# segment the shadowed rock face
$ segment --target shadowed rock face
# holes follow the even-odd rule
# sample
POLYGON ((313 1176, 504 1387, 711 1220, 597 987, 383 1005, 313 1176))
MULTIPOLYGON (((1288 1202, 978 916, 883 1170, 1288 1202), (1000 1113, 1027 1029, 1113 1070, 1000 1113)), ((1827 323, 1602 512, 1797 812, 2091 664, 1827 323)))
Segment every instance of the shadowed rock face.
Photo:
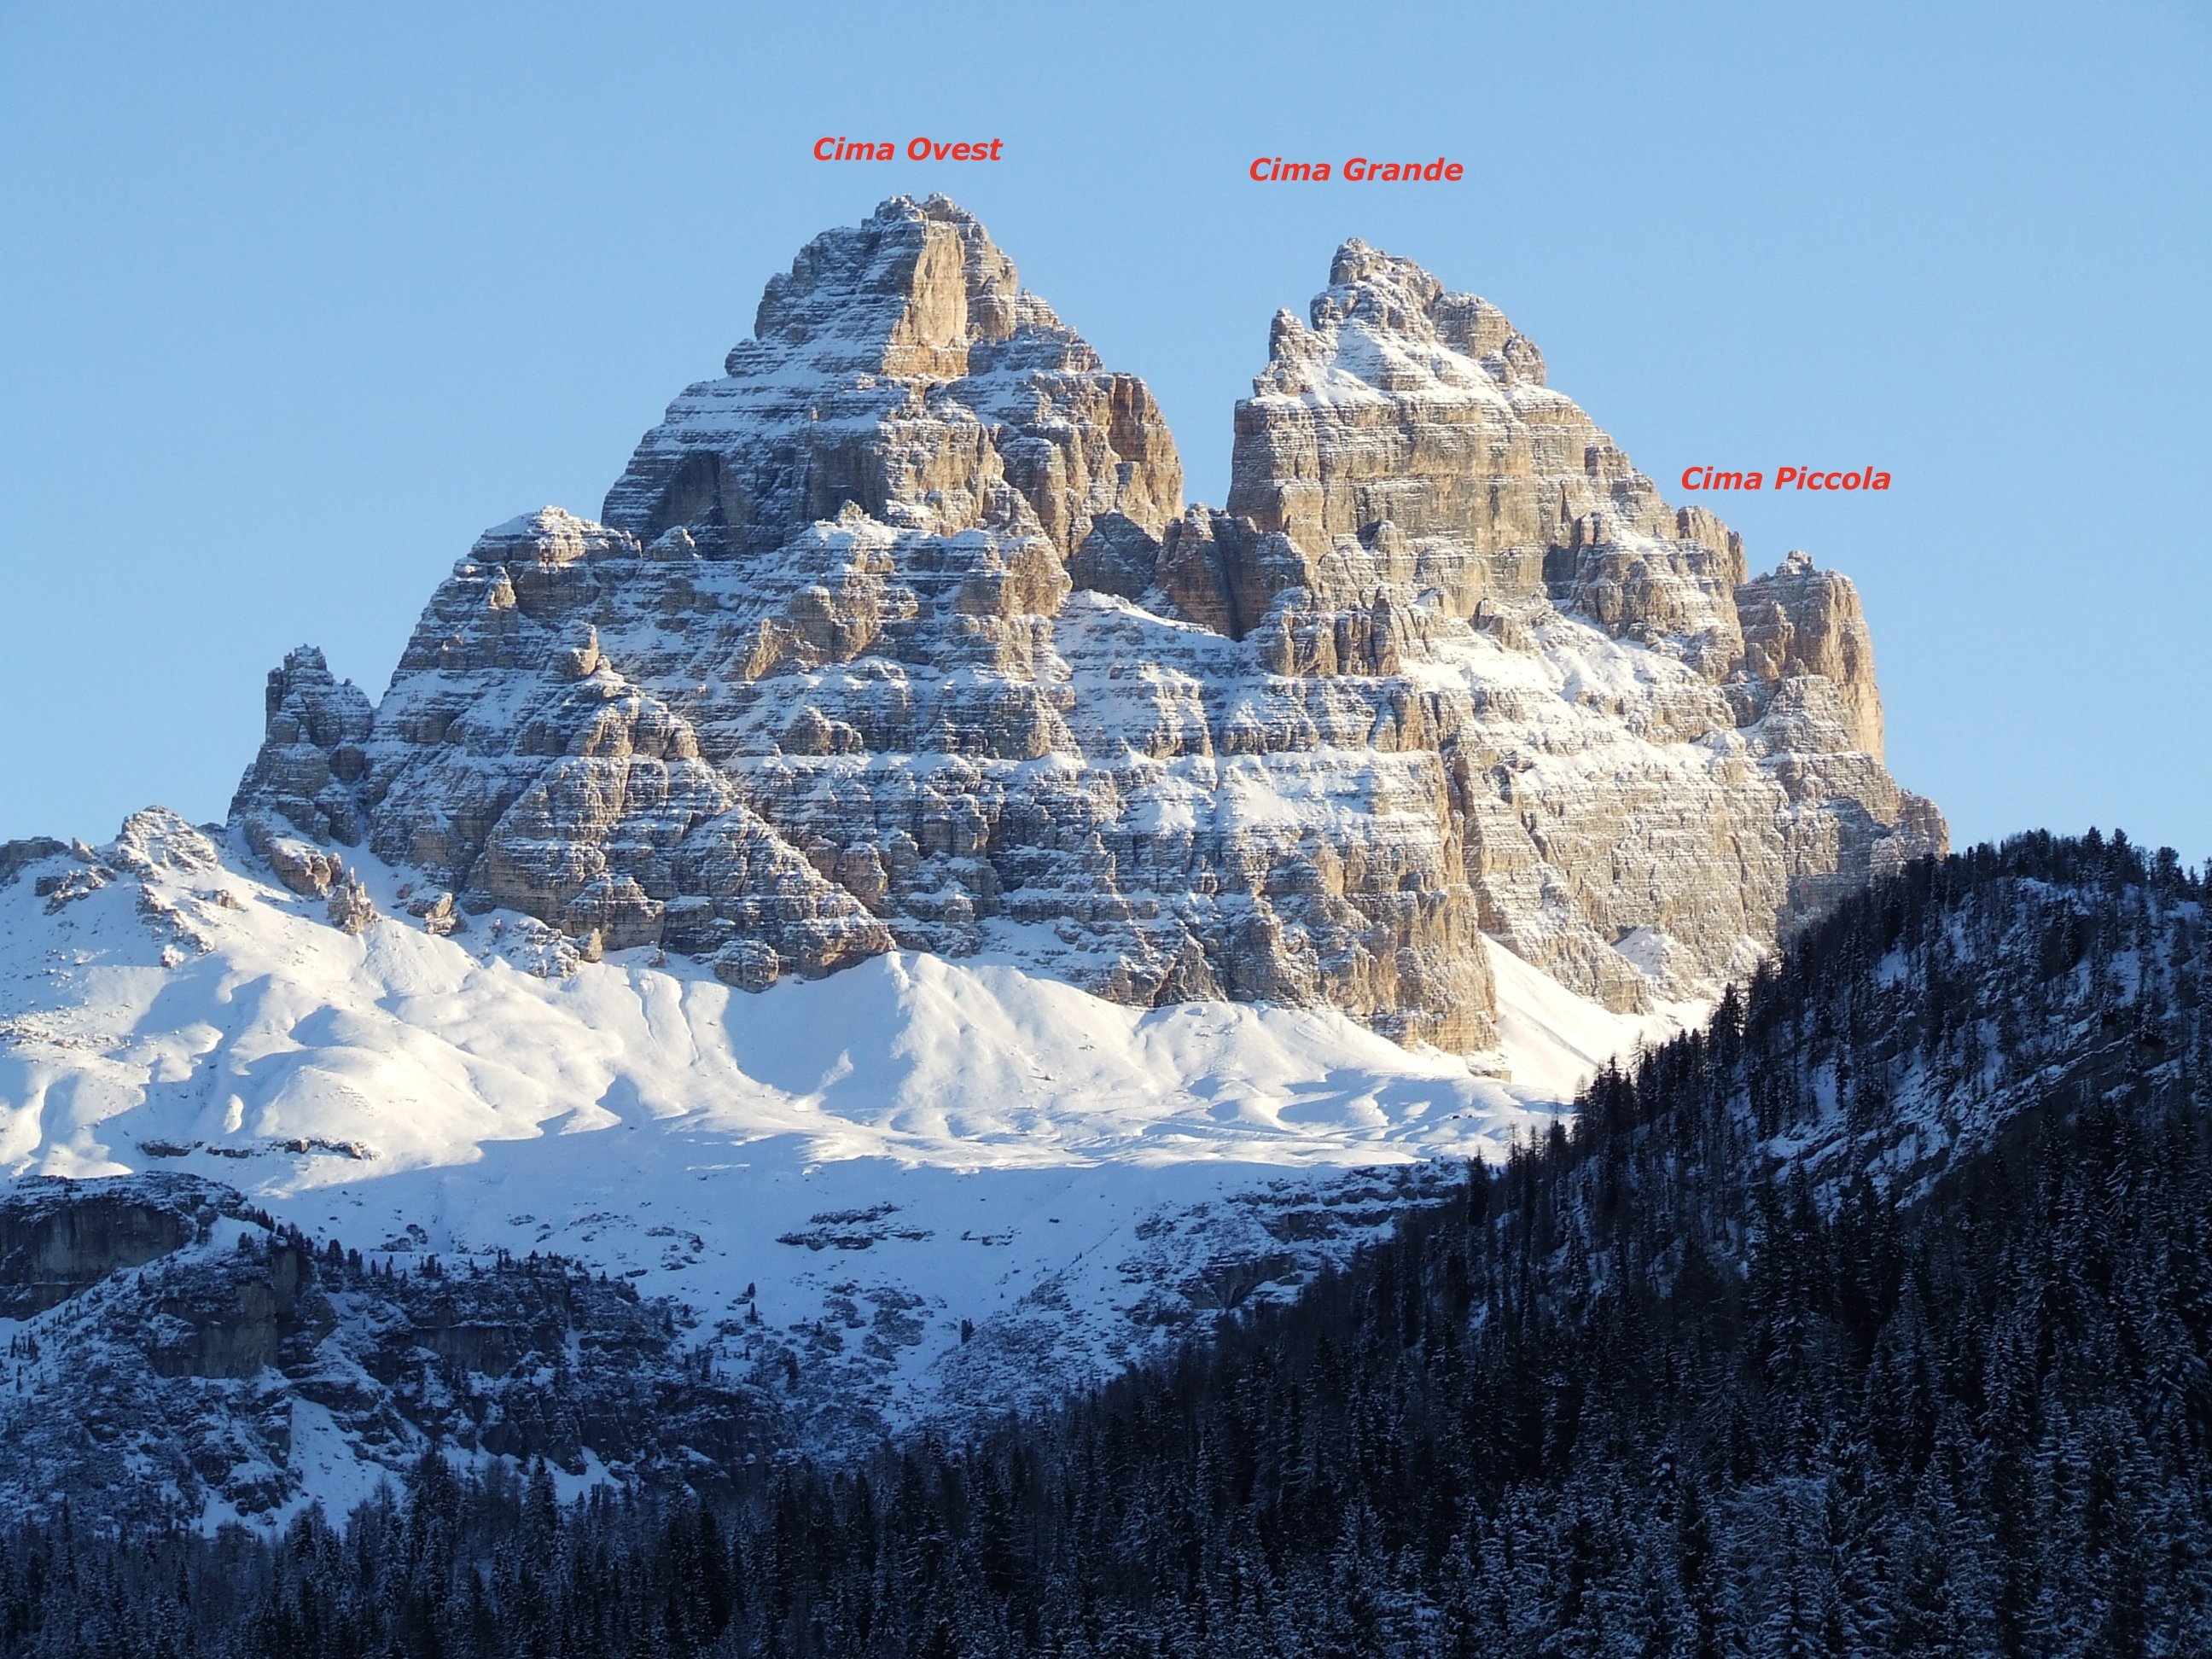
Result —
POLYGON ((72 1182, 38 1178, 19 1183, 0 1211, 0 1314, 18 1320, 53 1306, 117 1271, 151 1262, 193 1241, 216 1212, 201 1201, 194 1186, 152 1178, 129 1183, 107 1183, 90 1196, 79 1196, 72 1182))
POLYGON ((0 1199, 0 1296, 11 1319, 45 1315, 10 1347, 11 1376, 0 1441, 0 1511, 15 1518, 69 1504, 82 1522, 203 1524, 227 1515, 264 1516, 308 1494, 332 1446, 303 1457, 295 1431, 319 1423, 354 1456, 397 1474, 430 1446, 548 1462, 580 1474, 592 1459, 647 1483, 723 1491, 729 1472, 768 1452, 784 1431, 776 1406, 756 1387, 707 1374, 681 1336, 674 1310, 556 1257, 466 1262, 450 1273, 417 1254, 370 1271, 359 1254, 273 1226, 234 1189, 186 1176, 143 1175, 119 1179, 24 1181, 0 1199))
MULTIPOLYGON (((246 1212, 237 1192, 191 1176, 148 1174, 121 1180, 76 1181, 41 1176, 20 1182, 0 1203, 0 1312, 21 1320, 65 1302, 123 1272, 162 1261, 207 1237, 217 1218, 246 1212)), ((251 1252, 222 1261, 218 1270, 167 1271, 140 1285, 146 1323, 134 1333, 152 1370, 165 1376, 246 1378, 274 1361, 311 1270, 300 1245, 274 1234, 251 1252)))
POLYGON ((43 836, 0 842, 0 888, 12 883, 28 866, 70 851, 68 843, 43 836))
POLYGON ((1141 381, 1104 369, 957 207, 899 199, 811 243, 763 296, 756 331, 646 436, 595 524, 551 508, 489 531, 434 597, 375 708, 303 652, 271 678, 270 739, 233 808, 248 843, 315 878, 313 843, 362 840, 478 909, 510 905, 613 949, 654 944, 700 957, 738 986, 833 969, 894 945, 961 954, 990 945, 1106 995, 1138 1003, 1217 997, 1334 1006, 1391 1036, 1474 1051, 1494 1038, 1480 931, 1613 1008, 1713 991, 1853 882, 1944 843, 1941 817, 1884 772, 1870 647, 1850 584, 1796 555, 1774 575, 1748 580, 1741 540, 1701 507, 1674 511, 1573 402, 1544 386, 1541 356, 1492 307, 1356 241, 1340 250, 1308 324, 1279 314, 1267 368, 1238 410, 1231 511, 1183 506, 1174 445, 1141 381))

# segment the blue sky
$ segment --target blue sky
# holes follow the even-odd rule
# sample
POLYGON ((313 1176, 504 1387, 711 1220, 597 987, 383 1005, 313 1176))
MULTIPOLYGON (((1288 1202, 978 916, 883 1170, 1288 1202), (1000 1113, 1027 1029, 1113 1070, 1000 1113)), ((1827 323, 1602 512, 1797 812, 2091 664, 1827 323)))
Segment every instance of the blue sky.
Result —
POLYGON ((2212 31, 2202 6, 1789 8, 1257 6, 82 6, 0 0, 0 610, 14 694, 0 730, 0 834, 105 835, 149 800, 217 817, 259 737, 262 677, 289 646, 311 640, 376 695, 431 586, 484 526, 548 501, 590 514, 665 401, 748 331, 761 285, 817 229, 860 218, 884 194, 942 189, 980 214, 1036 290, 1165 405, 1197 499, 1225 495, 1232 404, 1263 363, 1269 315, 1311 296, 1339 240, 1357 234, 1495 301, 1546 350, 1553 383, 1580 400, 1676 502, 1684 466, 1879 465, 1896 479, 1885 495, 1772 495, 1715 501, 1765 568, 1796 546, 1857 579, 1873 622, 1895 773, 1944 806, 1960 840, 2094 822, 2212 855, 2212 575, 2197 509, 2207 492, 2212 31), (1352 153, 1451 156, 1466 181, 1408 187, 1251 184, 1255 155, 1336 160, 1352 153), (841 167, 810 158, 817 137, 1002 138, 1003 161, 841 167))

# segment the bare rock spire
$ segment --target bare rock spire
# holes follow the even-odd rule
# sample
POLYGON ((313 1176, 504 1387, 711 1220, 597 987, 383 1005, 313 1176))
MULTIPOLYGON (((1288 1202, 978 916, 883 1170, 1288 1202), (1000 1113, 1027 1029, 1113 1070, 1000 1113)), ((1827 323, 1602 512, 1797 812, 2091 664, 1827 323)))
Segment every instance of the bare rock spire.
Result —
POLYGON ((751 337, 729 352, 724 378, 691 386, 644 440, 605 501, 604 521, 648 541, 680 525, 708 557, 772 548, 811 521, 835 517, 848 502, 900 527, 947 532, 990 523, 1041 531, 1066 556, 1101 513, 1121 513, 1157 534, 1182 508, 1182 470, 1171 436, 1141 380, 1103 369, 1091 347, 1018 283, 1015 268, 974 217, 941 196, 887 200, 863 225, 823 232, 766 287, 751 337))

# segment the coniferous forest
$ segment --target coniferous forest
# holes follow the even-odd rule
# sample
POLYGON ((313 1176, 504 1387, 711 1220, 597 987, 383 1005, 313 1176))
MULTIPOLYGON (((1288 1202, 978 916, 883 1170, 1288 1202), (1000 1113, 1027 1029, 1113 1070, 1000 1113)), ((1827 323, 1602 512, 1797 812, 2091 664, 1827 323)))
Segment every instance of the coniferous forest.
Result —
POLYGON ((564 1509, 542 1467, 463 1480, 432 1455, 398 1493, 342 1520, 309 1515, 281 1536, 91 1535, 59 1519, 0 1539, 0 1641, 9 1654, 331 1656, 1269 1656, 2201 1655, 2212 1652, 2212 963, 2200 876, 2096 835, 2036 836, 1905 869, 1850 900, 1723 1006, 1709 1026, 1595 1080, 1569 1120, 1465 1183, 1288 1305, 1254 1312, 1051 1414, 887 1449, 859 1468, 776 1467, 730 1500, 605 1490, 564 1509))

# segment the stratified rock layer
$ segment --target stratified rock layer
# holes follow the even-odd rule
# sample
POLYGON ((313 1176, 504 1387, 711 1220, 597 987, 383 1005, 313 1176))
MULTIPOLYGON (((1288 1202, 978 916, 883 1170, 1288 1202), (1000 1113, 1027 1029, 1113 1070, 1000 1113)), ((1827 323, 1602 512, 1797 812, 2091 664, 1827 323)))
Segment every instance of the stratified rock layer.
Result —
POLYGON ((1103 369, 1094 350, 1018 283, 1015 268, 972 217, 938 198, 888 203, 866 224, 820 235, 765 289, 752 337, 729 352, 724 377, 691 386, 645 439, 605 502, 604 520, 647 542, 679 526, 705 555, 774 551, 796 532, 852 505, 896 527, 945 533, 1019 520, 1066 554, 1084 537, 1094 513, 1117 509, 1156 531, 1181 509, 1182 473, 1173 441, 1141 380, 1103 369))
POLYGON ((1869 641, 1850 583, 1796 553, 1772 575, 1747 579, 1741 541, 1703 508, 1674 510, 1571 401, 1544 386, 1541 356, 1492 307, 1355 241, 1341 250, 1308 325, 1278 315, 1268 368, 1238 410, 1231 511, 1183 507, 1176 450, 1142 382, 1114 372, 1031 295, 974 219, 939 198, 817 238, 769 289, 725 377, 690 387, 642 442, 596 524, 550 508, 489 532, 433 599, 378 707, 301 652, 270 678, 270 737, 233 810, 250 845, 301 868, 312 842, 357 843, 422 871, 468 909, 520 908, 609 950, 652 944, 704 957, 737 985, 829 971, 896 945, 962 955, 989 945, 1124 1001, 1225 998, 1333 1004, 1395 1037, 1472 1052, 1494 1038, 1480 931, 1613 1008, 1713 992, 1853 883, 1945 843, 1941 816, 1886 774, 1869 641))

